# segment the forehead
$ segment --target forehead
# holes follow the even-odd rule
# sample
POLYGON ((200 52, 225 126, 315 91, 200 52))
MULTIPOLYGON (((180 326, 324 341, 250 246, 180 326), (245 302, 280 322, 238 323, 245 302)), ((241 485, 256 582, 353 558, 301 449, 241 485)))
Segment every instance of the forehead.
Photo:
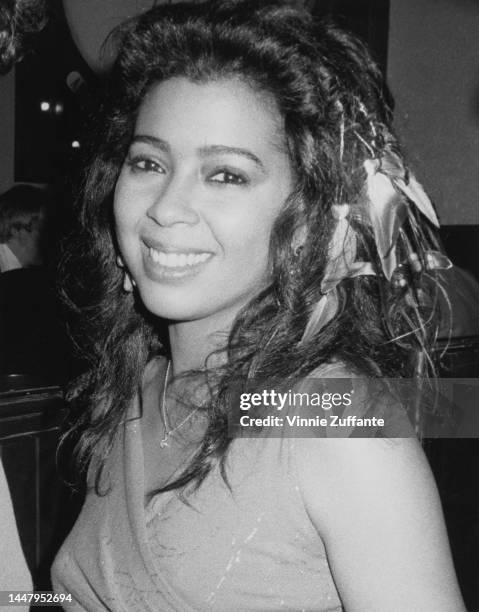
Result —
POLYGON ((198 83, 182 77, 175 77, 155 85, 150 88, 141 105, 134 133, 156 136, 177 146, 188 148, 215 144, 257 149, 266 153, 270 150, 285 151, 285 137, 282 119, 273 96, 266 92, 256 90, 240 79, 225 79, 198 83))

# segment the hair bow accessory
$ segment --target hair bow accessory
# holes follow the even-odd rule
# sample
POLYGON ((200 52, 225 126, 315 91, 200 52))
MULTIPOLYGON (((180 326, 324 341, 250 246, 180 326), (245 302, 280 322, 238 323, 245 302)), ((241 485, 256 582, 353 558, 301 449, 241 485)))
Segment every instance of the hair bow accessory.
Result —
POLYGON ((363 275, 376 275, 372 264, 367 262, 355 261, 357 253, 357 236, 348 219, 351 207, 347 204, 336 204, 331 207, 333 216, 337 221, 336 226, 329 244, 328 253, 328 260, 321 285, 323 295, 312 311, 310 318, 303 334, 301 342, 303 343, 322 329, 336 315, 339 305, 337 286, 343 279, 363 275))
POLYGON ((439 222, 436 213, 428 196, 422 186, 410 171, 406 171, 400 157, 389 148, 386 148, 381 157, 380 171, 390 177, 393 183, 420 211, 432 224, 439 228, 439 222))
MULTIPOLYGON (((367 174, 367 190, 368 202, 366 217, 371 224, 383 272, 387 279, 391 280, 398 265, 396 250, 397 240, 403 224, 408 217, 412 220, 410 204, 414 204, 421 213, 435 226, 439 228, 439 222, 431 202, 420 183, 405 169, 401 158, 387 146, 377 158, 369 159, 364 162, 364 167, 367 174)), ((376 275, 375 269, 370 262, 356 261, 358 240, 356 232, 348 222, 351 210, 349 204, 334 204, 331 211, 337 222, 328 249, 328 260, 321 285, 322 297, 314 308, 302 337, 303 344, 327 325, 337 313, 339 306, 337 287, 342 280, 362 275, 376 275)), ((413 270, 420 273, 424 267, 428 270, 451 268, 452 264, 448 258, 438 251, 429 250, 424 253, 425 259, 422 263, 417 254, 412 253, 410 263, 413 270)), ((364 213, 359 212, 360 217, 364 217, 364 213)))
POLYGON ((425 252, 426 264, 426 269, 431 270, 441 269, 444 270, 450 269, 453 265, 452 261, 444 254, 438 251, 430 250, 425 252))
POLYGON ((347 217, 350 211, 350 206, 347 204, 337 204, 332 206, 332 212, 333 216, 337 221, 328 249, 328 260, 321 285, 321 291, 325 294, 332 290, 343 278, 348 275, 350 267, 355 260, 357 249, 357 238, 356 233, 352 228, 347 217))
POLYGON ((307 324, 300 343, 303 344, 325 327, 334 317, 338 310, 339 305, 337 292, 335 288, 329 293, 322 296, 314 308, 307 324))
POLYGON ((364 167, 367 174, 367 192, 369 203, 368 212, 384 274, 389 281, 397 266, 396 245, 400 229, 408 215, 410 202, 414 204, 423 215, 435 226, 439 228, 439 222, 431 202, 423 188, 413 175, 406 171, 400 157, 388 147, 381 154, 379 158, 369 159, 364 162, 364 167))

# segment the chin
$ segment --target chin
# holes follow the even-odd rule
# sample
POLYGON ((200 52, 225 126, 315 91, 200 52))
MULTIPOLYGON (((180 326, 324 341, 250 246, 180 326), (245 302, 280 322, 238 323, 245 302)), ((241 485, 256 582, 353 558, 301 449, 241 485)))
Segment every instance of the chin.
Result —
POLYGON ((255 295, 253 291, 240 295, 234 293, 230 295, 218 289, 201 287, 197 288, 185 288, 159 287, 147 283, 138 285, 138 290, 141 300, 148 311, 155 316, 173 322, 189 322, 205 320, 209 320, 208 326, 218 326, 218 331, 231 324, 237 314, 250 300, 255 295))
POLYGON ((205 303, 204 293, 201 299, 191 295, 191 294, 183 296, 179 295, 171 295, 170 290, 158 291, 157 289, 153 291, 146 289, 139 288, 140 298, 147 310, 152 314, 160 318, 175 321, 189 321, 196 320, 210 316, 214 310, 211 304, 205 303))

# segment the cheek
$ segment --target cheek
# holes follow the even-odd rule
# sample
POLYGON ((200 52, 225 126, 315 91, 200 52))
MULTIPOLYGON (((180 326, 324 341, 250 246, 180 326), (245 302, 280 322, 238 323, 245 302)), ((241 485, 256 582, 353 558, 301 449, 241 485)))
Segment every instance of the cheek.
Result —
POLYGON ((260 249, 264 242, 265 238, 269 235, 272 223, 267 218, 257 214, 249 214, 247 210, 240 213, 226 217, 221 225, 217 223, 218 235, 222 236, 221 241, 226 249, 231 248, 238 250, 242 250, 250 248, 260 249))
POLYGON ((137 200, 134 196, 134 194, 130 188, 120 179, 117 184, 114 195, 113 210, 116 233, 120 242, 123 236, 123 235, 133 231, 139 216, 139 207, 131 204, 137 200))
POLYGON ((125 190, 118 186, 115 192, 113 207, 114 225, 114 230, 119 251, 123 261, 128 268, 132 271, 136 270, 139 260, 139 242, 137 238, 135 212, 135 207, 128 204, 130 198, 126 197, 125 190))
POLYGON ((213 229, 216 239, 222 247, 224 257, 229 267, 236 269, 235 276, 255 275, 264 274, 267 266, 271 233, 276 216, 275 212, 261 206, 261 202, 256 201, 254 206, 245 206, 240 213, 233 215, 225 215, 221 223, 216 223, 213 229))
POLYGON ((128 207, 125 205, 128 200, 128 190, 126 185, 122 179, 121 173, 120 176, 115 187, 113 205, 114 219, 116 225, 122 225, 124 218, 128 216, 128 207))

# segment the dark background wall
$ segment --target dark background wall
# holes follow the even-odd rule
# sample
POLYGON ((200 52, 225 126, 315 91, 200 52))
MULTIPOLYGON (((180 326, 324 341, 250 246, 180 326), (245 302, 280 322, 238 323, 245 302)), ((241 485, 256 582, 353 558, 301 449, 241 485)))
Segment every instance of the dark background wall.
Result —
POLYGON ((388 65, 388 79, 397 102, 396 111, 397 127, 405 142, 413 166, 435 201, 443 224, 479 224, 479 2, 475 0, 390 0, 390 27, 388 65))
POLYGON ((0 76, 0 193, 6 190, 12 185, 14 178, 14 103, 15 99, 14 95, 15 75, 13 70, 7 76, 0 76))

